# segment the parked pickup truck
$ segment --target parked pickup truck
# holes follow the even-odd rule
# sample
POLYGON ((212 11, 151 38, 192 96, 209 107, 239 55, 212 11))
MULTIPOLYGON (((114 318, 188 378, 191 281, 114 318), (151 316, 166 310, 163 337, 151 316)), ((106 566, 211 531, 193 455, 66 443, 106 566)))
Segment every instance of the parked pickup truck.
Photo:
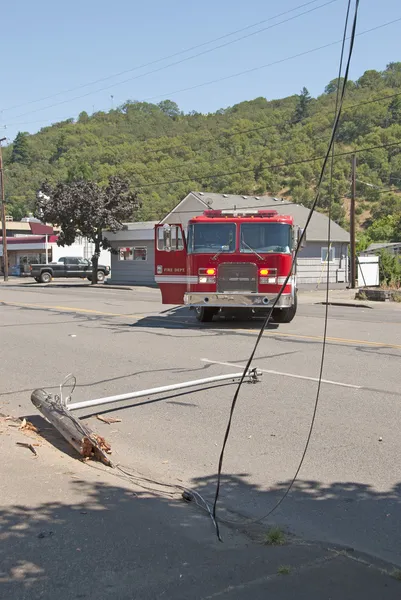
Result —
MULTIPOLYGON (((90 260, 78 257, 64 257, 55 262, 47 264, 32 264, 30 267, 31 275, 37 282, 44 283, 48 283, 54 278, 86 278, 91 281, 92 275, 92 264, 90 260)), ((104 281, 105 277, 109 275, 110 271, 109 267, 102 265, 98 265, 97 278, 99 282, 104 281)))

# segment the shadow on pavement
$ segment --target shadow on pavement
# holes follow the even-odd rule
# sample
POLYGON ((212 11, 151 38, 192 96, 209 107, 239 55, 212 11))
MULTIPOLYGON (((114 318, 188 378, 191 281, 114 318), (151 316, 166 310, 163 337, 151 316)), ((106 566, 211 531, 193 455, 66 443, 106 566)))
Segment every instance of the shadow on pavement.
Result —
MULTIPOLYGON (((0 510, 3 546, 1 552, 0 596, 12 600, 64 600, 81 599, 140 600, 162 598, 178 600, 201 600, 218 597, 234 600, 274 598, 280 600, 300 599, 309 600, 366 600, 372 598, 398 600, 401 593, 401 583, 380 571, 350 558, 353 553, 344 553, 316 544, 305 544, 288 536, 285 545, 272 547, 263 543, 266 529, 222 524, 223 543, 218 542, 209 516, 192 502, 188 505, 170 490, 161 493, 155 481, 136 479, 135 492, 130 487, 130 479, 116 471, 115 483, 96 481, 96 468, 72 480, 70 471, 55 474, 66 488, 67 499, 32 503, 26 489, 21 492, 21 502, 0 510)), ((325 511, 329 502, 343 506, 345 498, 375 507, 380 513, 390 501, 399 503, 400 485, 387 492, 378 493, 369 487, 351 483, 323 486, 316 482, 299 482, 295 495, 311 505, 312 510, 325 511)), ((223 476, 224 497, 236 500, 239 491, 262 497, 266 510, 272 506, 285 483, 270 491, 264 491, 246 482, 246 475, 223 476)), ((205 497, 212 498, 216 481, 215 476, 194 480, 193 489, 205 497)), ((36 483, 46 490, 39 478, 36 483)))

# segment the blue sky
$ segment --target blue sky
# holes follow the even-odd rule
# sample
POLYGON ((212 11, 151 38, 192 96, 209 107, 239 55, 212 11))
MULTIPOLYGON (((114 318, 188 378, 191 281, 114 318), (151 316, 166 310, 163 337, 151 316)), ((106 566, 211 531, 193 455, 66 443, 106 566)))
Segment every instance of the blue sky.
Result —
MULTIPOLYGON (((0 90, 0 133, 12 140, 19 130, 33 133, 46 125, 78 115, 82 111, 108 110, 130 99, 157 102, 167 97, 177 102, 182 110, 209 112, 260 96, 274 99, 297 93, 305 85, 314 97, 322 92, 326 84, 337 75, 340 44, 262 69, 188 91, 181 90, 284 59, 341 39, 347 0, 336 0, 325 6, 331 0, 320 0, 242 32, 144 68, 132 70, 136 67, 198 45, 296 8, 309 0, 283 0, 280 4, 263 0, 204 0, 197 2, 182 0, 139 2, 132 0, 71 0, 67 3, 50 0, 15 0, 2 8, 2 84, 0 90), (260 30, 264 31, 173 66, 167 65, 260 30), (127 70, 132 71, 92 85, 87 84, 127 70), (306 10, 312 12, 293 18, 306 10)), ((383 70, 388 62, 401 60, 400 33, 401 21, 357 38, 350 77, 356 79, 367 69, 383 70)), ((397 0, 361 0, 358 32, 363 31, 401 17, 401 6, 397 0)))

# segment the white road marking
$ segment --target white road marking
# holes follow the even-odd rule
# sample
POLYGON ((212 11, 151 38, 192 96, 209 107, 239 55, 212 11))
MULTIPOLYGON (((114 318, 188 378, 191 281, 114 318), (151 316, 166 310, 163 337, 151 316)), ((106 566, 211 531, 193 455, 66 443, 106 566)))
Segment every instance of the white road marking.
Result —
MULTIPOLYGON (((306 376, 291 373, 283 372, 273 370, 263 369, 258 367, 259 370, 265 373, 297 379, 305 380, 309 381, 318 382, 319 378, 306 376)), ((330 380, 322 379, 321 381, 326 384, 343 387, 355 389, 363 389, 363 386, 359 386, 330 380)), ((232 367, 238 367, 244 369, 245 365, 241 365, 237 363, 224 362, 211 360, 202 357, 201 361, 207 363, 211 364, 215 364, 232 367)))

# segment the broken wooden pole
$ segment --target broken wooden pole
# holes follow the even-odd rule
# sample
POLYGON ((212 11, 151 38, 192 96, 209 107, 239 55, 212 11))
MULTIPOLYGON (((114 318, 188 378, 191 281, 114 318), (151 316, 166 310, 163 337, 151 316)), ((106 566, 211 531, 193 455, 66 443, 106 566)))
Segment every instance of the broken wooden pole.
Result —
POLYGON ((42 389, 38 389, 31 393, 31 399, 32 403, 78 453, 84 458, 94 458, 101 461, 108 466, 113 466, 107 455, 112 452, 110 446, 103 437, 98 435, 71 414, 62 404, 58 398, 48 393, 42 389))

